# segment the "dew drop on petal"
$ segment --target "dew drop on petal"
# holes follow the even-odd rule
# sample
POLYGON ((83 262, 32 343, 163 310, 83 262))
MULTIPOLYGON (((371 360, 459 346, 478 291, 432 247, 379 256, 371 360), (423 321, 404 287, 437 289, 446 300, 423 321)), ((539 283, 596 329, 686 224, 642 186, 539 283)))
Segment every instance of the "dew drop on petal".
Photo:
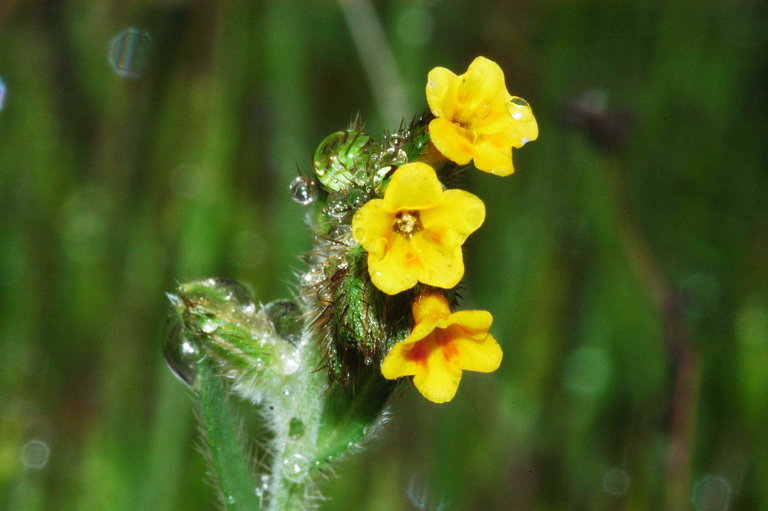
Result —
POLYGON ((526 137, 523 137, 521 140, 521 147, 530 142, 530 139, 526 137))
POLYGON ((149 52, 152 45, 152 39, 149 33, 135 27, 129 27, 119 33, 112 38, 109 45, 108 56, 109 63, 115 73, 119 76, 126 78, 139 78, 147 67, 149 52))

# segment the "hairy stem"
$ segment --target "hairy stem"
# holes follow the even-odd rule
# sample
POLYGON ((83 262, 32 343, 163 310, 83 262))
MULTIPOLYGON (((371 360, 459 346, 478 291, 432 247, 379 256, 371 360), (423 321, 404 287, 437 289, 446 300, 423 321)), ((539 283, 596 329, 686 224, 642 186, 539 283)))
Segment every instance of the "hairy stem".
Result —
POLYGON ((198 397, 201 424, 204 430, 211 466, 219 488, 222 504, 227 511, 252 511, 260 509, 245 452, 240 442, 240 426, 228 406, 226 389, 207 360, 202 360, 198 365, 198 372, 197 376, 199 384, 198 397))

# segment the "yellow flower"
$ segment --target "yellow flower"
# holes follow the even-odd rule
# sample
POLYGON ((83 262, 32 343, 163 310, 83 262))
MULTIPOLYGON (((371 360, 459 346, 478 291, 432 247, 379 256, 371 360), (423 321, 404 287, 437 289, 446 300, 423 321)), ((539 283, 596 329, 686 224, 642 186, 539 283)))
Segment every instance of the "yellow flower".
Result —
POLYGON ((505 177, 514 171, 512 160, 512 147, 519 148, 538 137, 538 127, 530 107, 525 100, 510 95, 506 88, 503 71, 495 62, 483 57, 477 57, 470 65, 466 73, 458 76, 446 68, 438 67, 429 71, 426 95, 429 106, 436 119, 431 121, 429 127, 432 143, 447 158, 461 165, 468 164, 472 158, 477 169, 505 177))
POLYGON ((462 311, 451 313, 447 301, 442 294, 427 294, 419 297, 412 306, 415 323, 413 330, 407 338, 395 345, 382 362, 381 370, 384 378, 391 379, 414 375, 414 384, 424 397, 436 403, 449 402, 456 393, 463 371, 492 372, 499 367, 502 357, 502 351, 497 341, 488 331, 492 323, 492 315, 486 311, 462 311))
POLYGON ((469 235, 481 225, 485 216, 484 203, 473 194, 459 189, 443 190, 433 168, 420 161, 401 166, 396 170, 385 191, 383 199, 372 199, 356 212, 352 221, 353 236, 368 253, 368 269, 373 284, 385 293, 392 295, 411 288, 419 282, 442 288, 453 288, 461 280, 464 270, 461 246, 469 235))

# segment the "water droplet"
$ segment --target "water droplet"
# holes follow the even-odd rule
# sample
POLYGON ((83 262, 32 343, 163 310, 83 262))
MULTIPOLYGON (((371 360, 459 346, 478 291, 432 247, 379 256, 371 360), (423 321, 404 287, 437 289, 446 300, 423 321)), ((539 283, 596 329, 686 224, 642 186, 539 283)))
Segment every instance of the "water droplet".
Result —
POLYGON ((286 397, 289 397, 291 394, 291 390, 289 387, 285 387, 282 391, 282 395, 286 397))
POLYGON ((283 475, 289 480, 293 482, 299 482, 307 474, 310 467, 310 464, 306 457, 297 453, 290 456, 283 461, 283 475))
POLYGON ((517 97, 513 97, 507 105, 507 109, 512 118, 515 120, 524 122, 529 121, 533 121, 533 115, 529 104, 521 98, 517 97))
POLYGON ((219 324, 215 320, 211 319, 205 319, 201 324, 200 328, 203 332, 207 334, 211 334, 215 332, 219 328, 219 324))
POLYGON ((256 311, 256 306, 253 302, 249 304, 245 305, 242 310, 243 310, 243 313, 249 316, 251 316, 255 315, 256 311))
POLYGON ((427 477, 422 473, 417 473, 412 476, 407 487, 407 496, 412 505, 418 510, 443 511, 447 509, 448 505, 447 499, 436 493, 427 477))
POLYGON ((338 192, 333 192, 328 196, 326 209, 324 207, 324 212, 330 216, 336 218, 342 218, 352 210, 347 202, 345 195, 338 192))
POLYGON ((434 82, 430 80, 429 80, 427 84, 427 87, 431 89, 435 87, 436 86, 434 82))
POLYGON ((331 227, 329 231, 329 236, 338 242, 350 245, 354 243, 352 235, 352 230, 350 225, 338 224, 331 227))
POLYGON ((301 281, 304 286, 310 287, 314 286, 318 284, 322 281, 322 275, 321 268, 313 268, 304 273, 300 278, 301 281))
POLYGON ((368 356, 366 356, 363 361, 364 365, 368 366, 372 365, 373 361, 372 357, 368 356))
POLYGON ((191 388, 196 385, 197 365, 201 357, 198 346, 191 340, 185 336, 181 323, 175 317, 169 323, 168 331, 166 335, 166 340, 163 350, 164 357, 169 368, 177 378, 191 388))
POLYGON ((728 508, 731 494, 731 486, 725 478, 719 476, 709 475, 700 479, 694 486, 691 497, 691 501, 696 511, 723 511, 728 508))
POLYGON ((109 45, 108 58, 109 63, 115 73, 120 76, 126 78, 137 78, 142 75, 147 65, 148 56, 152 43, 152 39, 149 33, 134 27, 129 27, 116 35, 112 38, 109 45))
POLYGON ((351 208, 358 209, 368 202, 369 198, 367 194, 361 190, 356 190, 351 191, 349 195, 348 201, 351 208))
POLYGON ((346 268, 347 266, 346 260, 341 257, 337 256, 330 256, 325 259, 322 266, 325 279, 331 279, 335 276, 337 272, 346 268))
POLYGON ((398 167, 406 164, 408 161, 407 153, 399 147, 389 147, 385 152, 385 156, 384 161, 390 165, 398 167))
POLYGON ((255 493, 260 501, 260 505, 264 506, 263 505, 263 501, 266 496, 268 492, 271 478, 268 474, 262 474, 258 483, 255 488, 255 493))
MULTIPOLYGON (((210 278, 193 284, 205 286, 218 294, 223 301, 231 301, 238 305, 243 306, 253 303, 249 293, 239 282, 230 279, 220 278, 210 278)), ((210 298, 210 295, 202 297, 206 300, 210 298)))
POLYGON ((301 365, 301 358, 300 353, 298 349, 292 349, 291 353, 285 353, 281 354, 280 359, 281 363, 280 366, 280 370, 281 374, 285 375, 289 375, 294 373, 298 370, 301 365))
POLYGON ((331 191, 338 191, 346 189, 351 185, 363 185, 367 179, 366 165, 371 156, 379 151, 378 146, 374 140, 366 134, 355 130, 346 130, 333 133, 327 137, 318 145, 313 158, 313 165, 317 178, 324 187, 331 191))
POLYGON ((530 139, 526 137, 522 137, 521 142, 521 147, 530 142, 530 139))
POLYGON ((50 448, 47 442, 39 439, 32 439, 25 444, 21 449, 20 459, 23 465, 27 468, 35 470, 39 470, 45 468, 48 464, 50 453, 50 448))
POLYGON ((234 495, 228 495, 226 499, 228 504, 232 505, 236 503, 236 497, 235 499, 234 495))
POLYGON ((297 304, 289 300, 284 299, 274 301, 267 304, 264 308, 272 323, 278 336, 296 346, 300 342, 304 323, 302 313, 297 304))
POLYGON ((628 474, 623 470, 615 468, 606 472, 603 479, 603 488, 606 494, 616 496, 622 496, 627 492, 630 481, 628 474))
POLYGON ((315 200, 317 192, 316 190, 315 181, 305 176, 298 176, 293 180, 289 186, 289 193, 294 201, 302 205, 309 205, 315 200))

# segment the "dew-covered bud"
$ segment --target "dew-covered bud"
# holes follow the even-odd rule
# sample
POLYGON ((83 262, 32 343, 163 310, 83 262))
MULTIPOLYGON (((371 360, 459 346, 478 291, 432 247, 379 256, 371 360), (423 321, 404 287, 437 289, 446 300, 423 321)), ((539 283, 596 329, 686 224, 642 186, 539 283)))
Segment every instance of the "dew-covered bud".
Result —
MULTIPOLYGON (((220 372, 240 385, 252 385, 263 392, 279 385, 282 377, 295 371, 300 359, 296 353, 296 329, 300 330, 293 315, 289 318, 286 314, 270 314, 268 310, 254 303, 246 289, 236 282, 224 279, 207 279, 180 285, 176 294, 169 294, 174 316, 169 338, 164 351, 169 365, 175 374, 190 386, 194 386, 195 364, 202 357, 210 357, 216 364, 220 372), (272 316, 280 321, 277 332, 272 316)), ((284 304, 280 307, 294 315, 295 310, 284 304)))

